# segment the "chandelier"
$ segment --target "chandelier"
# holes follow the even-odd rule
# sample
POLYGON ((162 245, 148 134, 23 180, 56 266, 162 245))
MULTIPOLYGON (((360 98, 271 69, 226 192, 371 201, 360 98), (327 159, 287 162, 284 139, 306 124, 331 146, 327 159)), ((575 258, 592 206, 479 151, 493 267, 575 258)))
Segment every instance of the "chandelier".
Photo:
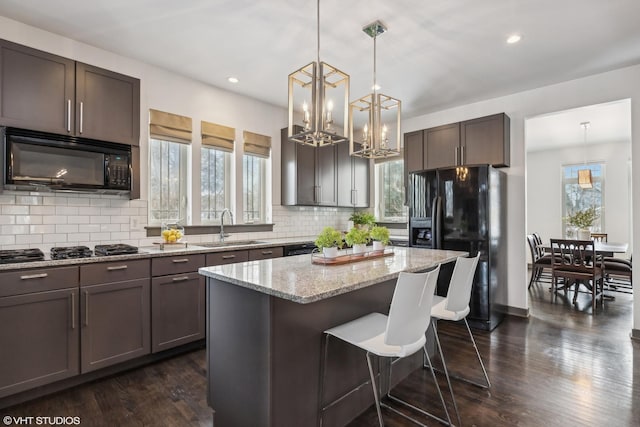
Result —
POLYGON ((586 160, 587 130, 590 126, 590 122, 584 122, 580 123, 584 130, 584 145, 583 160, 584 168, 578 170, 578 183, 581 188, 585 189, 589 189, 593 188, 592 175, 590 169, 586 167, 586 160))
POLYGON ((288 139, 297 143, 314 146, 324 146, 347 141, 349 93, 349 76, 335 67, 320 61, 320 0, 317 0, 317 60, 306 65, 290 74, 288 78, 288 139))
POLYGON ((373 93, 367 95, 350 103, 349 114, 349 129, 350 155, 372 159, 378 159, 400 155, 400 135, 401 101, 392 97, 378 93, 379 86, 376 81, 376 38, 388 30, 380 21, 376 21, 364 27, 363 31, 373 39, 373 93))

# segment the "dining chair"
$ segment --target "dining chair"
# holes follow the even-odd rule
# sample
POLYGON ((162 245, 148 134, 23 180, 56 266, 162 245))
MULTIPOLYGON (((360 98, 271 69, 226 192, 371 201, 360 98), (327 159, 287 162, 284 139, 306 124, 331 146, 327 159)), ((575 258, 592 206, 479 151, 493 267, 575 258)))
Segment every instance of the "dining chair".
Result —
POLYGON ((531 288, 532 284, 540 279, 542 274, 545 269, 551 269, 551 254, 546 254, 542 248, 541 241, 539 244, 535 234, 527 235, 527 240, 531 255, 532 261, 532 269, 530 281, 527 288, 531 288))
POLYGON ((551 239, 552 259, 552 290, 557 292, 558 284, 558 279, 562 278, 564 281, 564 289, 567 290, 573 283, 574 287, 574 295, 573 302, 576 302, 580 284, 584 284, 589 289, 592 296, 592 314, 595 314, 596 304, 597 297, 600 297, 602 305, 604 305, 603 291, 604 287, 604 275, 601 255, 597 257, 593 240, 583 240, 551 239))
POLYGON ((605 282, 609 290, 625 293, 632 293, 632 262, 631 258, 627 260, 627 259, 611 257, 605 257, 603 261, 605 282))
MULTIPOLYGON (((401 272, 397 280, 388 315, 377 313, 371 313, 349 322, 325 330, 324 348, 321 366, 321 396, 324 389, 325 368, 330 337, 334 337, 359 348, 365 351, 370 380, 357 387, 358 389, 370 381, 372 387, 380 427, 384 426, 381 407, 386 408, 419 425, 424 426, 421 422, 382 401, 376 384, 372 361, 372 355, 382 358, 401 359, 412 355, 422 349, 430 367, 433 368, 426 347, 426 332, 429 326, 431 317, 429 308, 432 304, 440 266, 425 273, 413 273, 401 272)), ((435 373, 432 368, 432 377, 446 415, 446 420, 391 395, 391 386, 386 394, 388 400, 398 403, 450 426, 451 422, 435 373)), ((323 409, 322 402, 319 411, 320 425, 322 426, 323 410, 333 404, 326 405, 323 409)), ((388 372, 388 384, 390 384, 391 372, 393 362, 390 362, 388 372)), ((335 400, 339 402, 344 396, 335 400)))

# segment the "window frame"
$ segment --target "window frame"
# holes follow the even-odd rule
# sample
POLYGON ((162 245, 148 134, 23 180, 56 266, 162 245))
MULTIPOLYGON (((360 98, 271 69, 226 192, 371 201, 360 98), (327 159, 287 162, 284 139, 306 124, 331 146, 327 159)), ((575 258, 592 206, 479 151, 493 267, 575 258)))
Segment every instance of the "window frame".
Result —
MULTIPOLYGON (((267 177, 268 163, 270 159, 260 156, 248 153, 244 153, 242 159, 242 219, 244 224, 255 224, 266 223, 267 211, 267 177), (247 215, 248 209, 248 198, 246 192, 247 183, 246 180, 247 166, 245 161, 249 156, 259 162, 260 167, 258 181, 259 179, 260 197, 260 205, 258 210, 259 214, 259 218, 248 219, 247 215)), ((254 208, 252 212, 256 211, 254 208)))
MULTIPOLYGON (((564 219, 571 213, 568 208, 570 201, 567 200, 568 194, 566 190, 568 184, 577 187, 573 193, 574 198, 572 212, 576 210, 584 209, 590 206, 594 206, 594 203, 586 205, 578 206, 577 204, 581 199, 577 194, 581 194, 599 192, 599 206, 595 206, 599 214, 599 218, 594 223, 590 230, 593 232, 603 232, 605 221, 605 202, 606 164, 602 161, 593 161, 584 163, 571 163, 563 164, 561 168, 561 202, 562 218, 564 219), (589 189, 581 189, 578 184, 577 170, 587 168, 592 169, 592 181, 595 188, 589 189), (567 177, 567 172, 571 172, 571 176, 567 177)), ((569 237, 571 233, 570 227, 563 219, 562 224, 564 235, 569 237)), ((593 201, 594 196, 588 197, 593 201)))
MULTIPOLYGON (((189 206, 191 181, 189 177, 191 173, 191 145, 168 140, 155 137, 149 137, 149 151, 148 162, 149 170, 148 174, 149 180, 149 192, 148 225, 161 225, 162 223, 175 222, 186 224, 190 222, 190 211, 189 206), (169 217, 168 212, 171 210, 165 207, 154 211, 153 206, 152 196, 155 192, 152 187, 155 180, 153 175, 154 147, 159 143, 167 146, 167 149, 173 146, 179 147, 179 155, 178 168, 179 204, 177 217, 169 217), (153 212, 166 212, 168 213, 162 218, 156 218, 153 212)), ((163 164, 169 161, 165 159, 161 159, 163 164)), ((160 193, 163 193, 161 184, 160 193)))
POLYGON ((200 223, 204 225, 219 224, 220 220, 219 215, 222 211, 222 209, 230 207, 232 199, 231 191, 232 171, 232 164, 233 154, 234 153, 211 146, 203 145, 200 149, 200 187, 199 191, 200 201, 199 215, 198 216, 200 223), (203 215, 205 212, 205 207, 203 203, 203 197, 204 183, 202 179, 203 173, 203 162, 206 154, 208 158, 209 151, 214 151, 223 155, 223 163, 224 173, 223 184, 224 200, 223 207, 217 215, 215 209, 213 218, 204 218, 203 215))
POLYGON ((378 221, 383 222, 407 222, 408 208, 405 204, 404 172, 404 161, 402 157, 396 160, 391 160, 383 162, 375 163, 374 168, 374 174, 375 178, 374 182, 375 186, 375 210, 378 221), (393 164, 397 164, 401 165, 401 169, 397 178, 400 180, 402 189, 399 196, 399 200, 402 204, 401 212, 400 215, 396 215, 388 216, 386 210, 386 201, 388 197, 385 193, 385 185, 384 181, 389 173, 384 171, 393 164))

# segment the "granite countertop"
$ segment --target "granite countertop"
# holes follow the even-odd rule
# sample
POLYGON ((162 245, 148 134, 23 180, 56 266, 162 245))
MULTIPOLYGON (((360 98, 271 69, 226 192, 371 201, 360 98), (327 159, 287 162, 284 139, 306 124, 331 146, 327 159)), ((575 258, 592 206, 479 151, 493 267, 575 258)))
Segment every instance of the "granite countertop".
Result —
POLYGON ((398 247, 392 247, 394 255, 341 265, 313 265, 311 255, 304 255, 200 268, 199 273, 208 277, 299 303, 310 303, 373 285, 388 280, 397 278, 400 271, 414 272, 426 270, 439 264, 455 260, 457 256, 466 255, 466 252, 398 247))
POLYGON ((110 261, 116 261, 140 259, 145 259, 165 256, 222 252, 237 250, 244 250, 264 248, 311 242, 316 238, 312 236, 305 237, 278 238, 268 239, 255 239, 256 243, 248 244, 234 244, 234 240, 230 239, 222 246, 211 247, 199 246, 197 243, 184 245, 185 244, 164 245, 164 249, 160 249, 160 245, 139 248, 139 252, 135 254, 100 256, 95 256, 84 258, 79 258, 55 260, 51 259, 49 253, 45 252, 45 260, 41 261, 31 261, 25 262, 0 264, 0 271, 4 271, 50 267, 67 266, 110 261))

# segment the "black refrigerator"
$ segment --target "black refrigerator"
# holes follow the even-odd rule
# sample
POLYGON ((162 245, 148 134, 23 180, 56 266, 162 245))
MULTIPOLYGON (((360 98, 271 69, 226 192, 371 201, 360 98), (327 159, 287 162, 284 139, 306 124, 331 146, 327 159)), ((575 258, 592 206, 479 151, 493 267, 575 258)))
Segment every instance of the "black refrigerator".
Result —
MULTIPOLYGON (((491 331, 500 323, 504 316, 499 307, 506 298, 507 249, 506 244, 506 174, 488 165, 475 166, 447 168, 413 173, 409 176, 409 244, 413 247, 467 251, 473 257, 480 251, 480 258, 474 281, 470 303, 470 312, 467 319, 472 327, 491 331)), ((445 297, 453 268, 453 263, 441 267, 437 294, 445 297)))

